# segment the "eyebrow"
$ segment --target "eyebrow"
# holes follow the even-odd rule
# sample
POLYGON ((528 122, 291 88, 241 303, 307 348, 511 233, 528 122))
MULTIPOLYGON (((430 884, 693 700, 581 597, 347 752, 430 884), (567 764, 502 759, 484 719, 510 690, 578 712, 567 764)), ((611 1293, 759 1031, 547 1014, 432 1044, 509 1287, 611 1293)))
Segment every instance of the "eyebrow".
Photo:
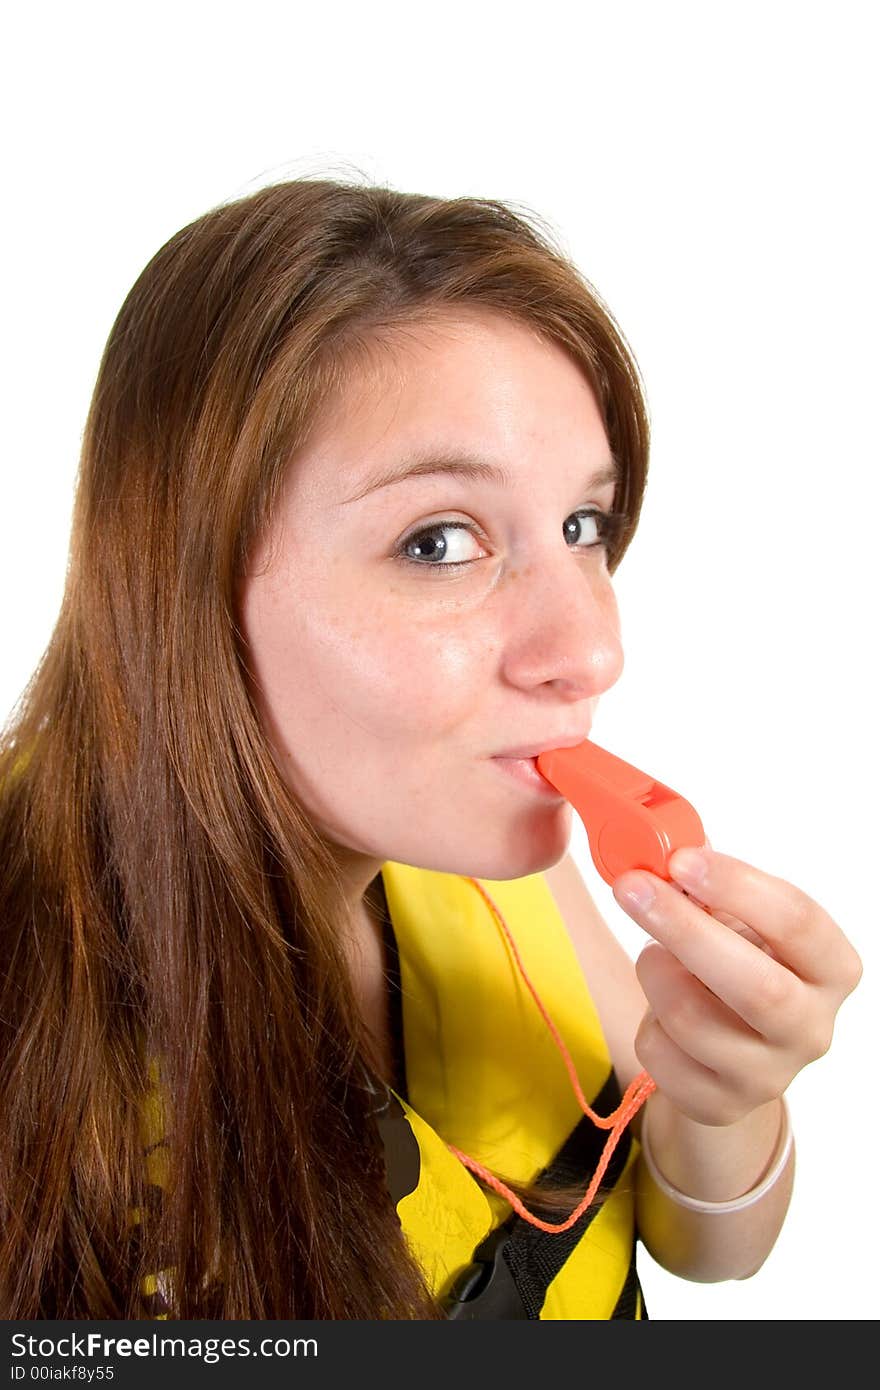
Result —
MULTIPOLYGON (((362 499, 373 492, 410 478, 444 474, 462 477, 472 481, 492 482, 508 488, 512 487, 514 481, 509 469, 469 453, 432 450, 415 455, 368 481, 354 494, 344 500, 344 505, 362 499)), ((619 460, 611 453, 609 462, 586 480, 586 489, 598 488, 609 483, 619 484, 622 476, 622 468, 619 460)))

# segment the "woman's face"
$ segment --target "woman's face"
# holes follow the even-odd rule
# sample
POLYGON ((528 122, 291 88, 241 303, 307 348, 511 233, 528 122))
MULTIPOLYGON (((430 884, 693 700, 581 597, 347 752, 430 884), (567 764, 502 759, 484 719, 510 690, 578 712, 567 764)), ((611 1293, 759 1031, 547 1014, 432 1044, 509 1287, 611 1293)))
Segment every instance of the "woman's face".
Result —
POLYGON ((609 445, 593 394, 583 374, 562 350, 497 314, 480 309, 400 332, 377 347, 356 386, 326 411, 313 436, 293 460, 273 526, 251 558, 240 593, 241 619, 261 717, 286 781, 322 833, 337 847, 345 883, 359 896, 386 860, 499 881, 541 871, 561 859, 570 838, 572 809, 547 783, 533 788, 496 755, 519 745, 567 745, 587 736, 596 700, 620 677, 623 661, 617 605, 597 523, 574 512, 613 507, 613 481, 593 482, 611 463, 609 445), (509 480, 427 471, 376 487, 379 476, 440 456, 471 456, 506 472, 509 480))

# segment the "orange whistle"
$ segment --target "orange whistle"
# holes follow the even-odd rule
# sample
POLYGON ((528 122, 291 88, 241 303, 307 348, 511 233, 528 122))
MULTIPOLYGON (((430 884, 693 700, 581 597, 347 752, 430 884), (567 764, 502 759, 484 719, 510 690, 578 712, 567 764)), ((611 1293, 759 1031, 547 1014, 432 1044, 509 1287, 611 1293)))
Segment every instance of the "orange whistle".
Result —
POLYGON ((601 877, 610 885, 625 871, 641 868, 669 881, 668 858, 680 847, 705 845, 706 837, 699 817, 692 805, 673 790, 589 740, 571 748, 553 750, 537 755, 537 770, 574 806, 586 829, 593 861, 601 877))

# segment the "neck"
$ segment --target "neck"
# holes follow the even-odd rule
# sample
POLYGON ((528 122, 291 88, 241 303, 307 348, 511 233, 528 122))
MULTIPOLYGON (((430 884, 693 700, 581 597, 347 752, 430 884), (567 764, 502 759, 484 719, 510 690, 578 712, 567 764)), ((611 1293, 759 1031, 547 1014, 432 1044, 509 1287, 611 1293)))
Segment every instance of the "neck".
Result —
POLYGON ((376 1049, 375 1065, 384 1078, 390 1066, 390 1043, 388 1025, 387 960, 384 935, 385 907, 381 875, 377 876, 368 886, 353 914, 353 936, 349 944, 348 957, 353 989, 359 1012, 376 1049))

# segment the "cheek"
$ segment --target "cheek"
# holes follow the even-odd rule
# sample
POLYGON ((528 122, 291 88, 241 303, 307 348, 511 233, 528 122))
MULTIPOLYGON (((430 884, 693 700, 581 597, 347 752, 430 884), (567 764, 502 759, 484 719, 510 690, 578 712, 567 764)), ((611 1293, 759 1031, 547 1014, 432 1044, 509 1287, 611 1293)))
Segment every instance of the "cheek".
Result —
POLYGON ((267 587, 251 590, 241 606, 242 629, 250 650, 250 664, 257 677, 263 714, 288 751, 311 739, 368 755, 370 739, 419 742, 456 729, 473 710, 481 679, 486 680, 485 645, 455 613, 429 614, 427 603, 411 607, 387 592, 369 603, 354 601, 350 593, 326 590, 293 604, 283 591, 267 587))
POLYGON ((473 709, 481 678, 485 680, 486 667, 478 658, 479 645, 465 625, 446 616, 443 621, 428 620, 425 609, 410 611, 390 603, 376 606, 372 613, 354 618, 349 606, 324 615, 324 622, 310 626, 307 642, 317 675, 342 712, 364 732, 392 732, 399 738, 417 741, 456 729, 473 709))

